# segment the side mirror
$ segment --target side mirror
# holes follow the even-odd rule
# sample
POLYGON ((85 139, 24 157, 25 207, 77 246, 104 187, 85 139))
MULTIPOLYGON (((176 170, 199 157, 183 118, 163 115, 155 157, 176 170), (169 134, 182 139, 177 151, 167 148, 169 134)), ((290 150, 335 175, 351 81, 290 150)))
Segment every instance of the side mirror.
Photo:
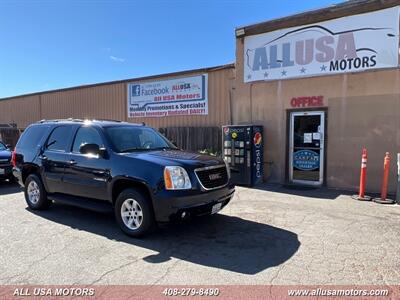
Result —
POLYGON ((90 144, 85 144, 81 146, 79 150, 81 154, 87 154, 98 155, 102 156, 102 152, 104 152, 100 149, 99 145, 95 144, 92 144, 88 143, 90 144))
POLYGON ((6 144, 6 146, 9 150, 10 149, 13 147, 9 144, 6 144))

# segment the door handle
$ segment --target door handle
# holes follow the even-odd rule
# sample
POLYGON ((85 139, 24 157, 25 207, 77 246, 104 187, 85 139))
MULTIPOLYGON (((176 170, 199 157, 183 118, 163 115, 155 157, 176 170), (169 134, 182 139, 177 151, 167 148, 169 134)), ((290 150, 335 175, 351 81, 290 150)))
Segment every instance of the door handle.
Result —
POLYGON ((72 159, 73 160, 69 160, 68 163, 70 165, 76 165, 77 162, 76 161, 72 159))

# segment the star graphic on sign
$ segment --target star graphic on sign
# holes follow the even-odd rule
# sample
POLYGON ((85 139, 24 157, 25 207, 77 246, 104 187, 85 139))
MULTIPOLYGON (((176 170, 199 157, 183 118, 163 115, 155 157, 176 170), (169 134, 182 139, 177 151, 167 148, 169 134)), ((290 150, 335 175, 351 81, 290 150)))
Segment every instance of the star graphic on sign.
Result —
POLYGON ((300 70, 301 73, 305 73, 306 71, 306 70, 303 66, 300 70))
POLYGON ((281 72, 282 76, 286 76, 287 75, 287 71, 285 70, 284 70, 281 72))
POLYGON ((327 66, 325 65, 323 65, 320 67, 321 71, 326 71, 327 66))
POLYGON ((251 75, 249 75, 251 74, 247 75, 247 79, 251 79, 251 75))
POLYGON ((268 72, 265 72, 264 75, 264 77, 268 77, 269 73, 268 75, 268 72))

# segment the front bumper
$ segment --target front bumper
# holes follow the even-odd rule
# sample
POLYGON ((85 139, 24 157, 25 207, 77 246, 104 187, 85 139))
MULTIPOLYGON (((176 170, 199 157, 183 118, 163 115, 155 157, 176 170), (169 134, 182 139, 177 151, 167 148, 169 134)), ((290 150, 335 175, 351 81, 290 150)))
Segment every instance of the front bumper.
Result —
POLYGON ((3 165, 4 164, 0 165, 0 178, 8 178, 12 176, 13 174, 12 169, 12 165, 7 165, 9 164, 3 165))
POLYGON ((180 218, 182 213, 184 212, 188 215, 193 216, 197 216, 211 214, 212 207, 217 203, 221 203, 221 208, 227 205, 233 196, 235 188, 233 184, 229 184, 229 185, 219 189, 207 192, 193 191, 170 191, 164 190, 154 195, 153 204, 156 222, 169 222, 180 218))

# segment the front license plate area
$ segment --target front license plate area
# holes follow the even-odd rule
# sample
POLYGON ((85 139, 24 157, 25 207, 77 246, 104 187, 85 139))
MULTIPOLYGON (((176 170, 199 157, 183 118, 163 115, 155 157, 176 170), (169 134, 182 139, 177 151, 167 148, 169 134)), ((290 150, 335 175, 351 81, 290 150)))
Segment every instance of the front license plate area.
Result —
POLYGON ((212 206, 211 214, 214 214, 221 210, 222 204, 223 203, 218 203, 212 206))

